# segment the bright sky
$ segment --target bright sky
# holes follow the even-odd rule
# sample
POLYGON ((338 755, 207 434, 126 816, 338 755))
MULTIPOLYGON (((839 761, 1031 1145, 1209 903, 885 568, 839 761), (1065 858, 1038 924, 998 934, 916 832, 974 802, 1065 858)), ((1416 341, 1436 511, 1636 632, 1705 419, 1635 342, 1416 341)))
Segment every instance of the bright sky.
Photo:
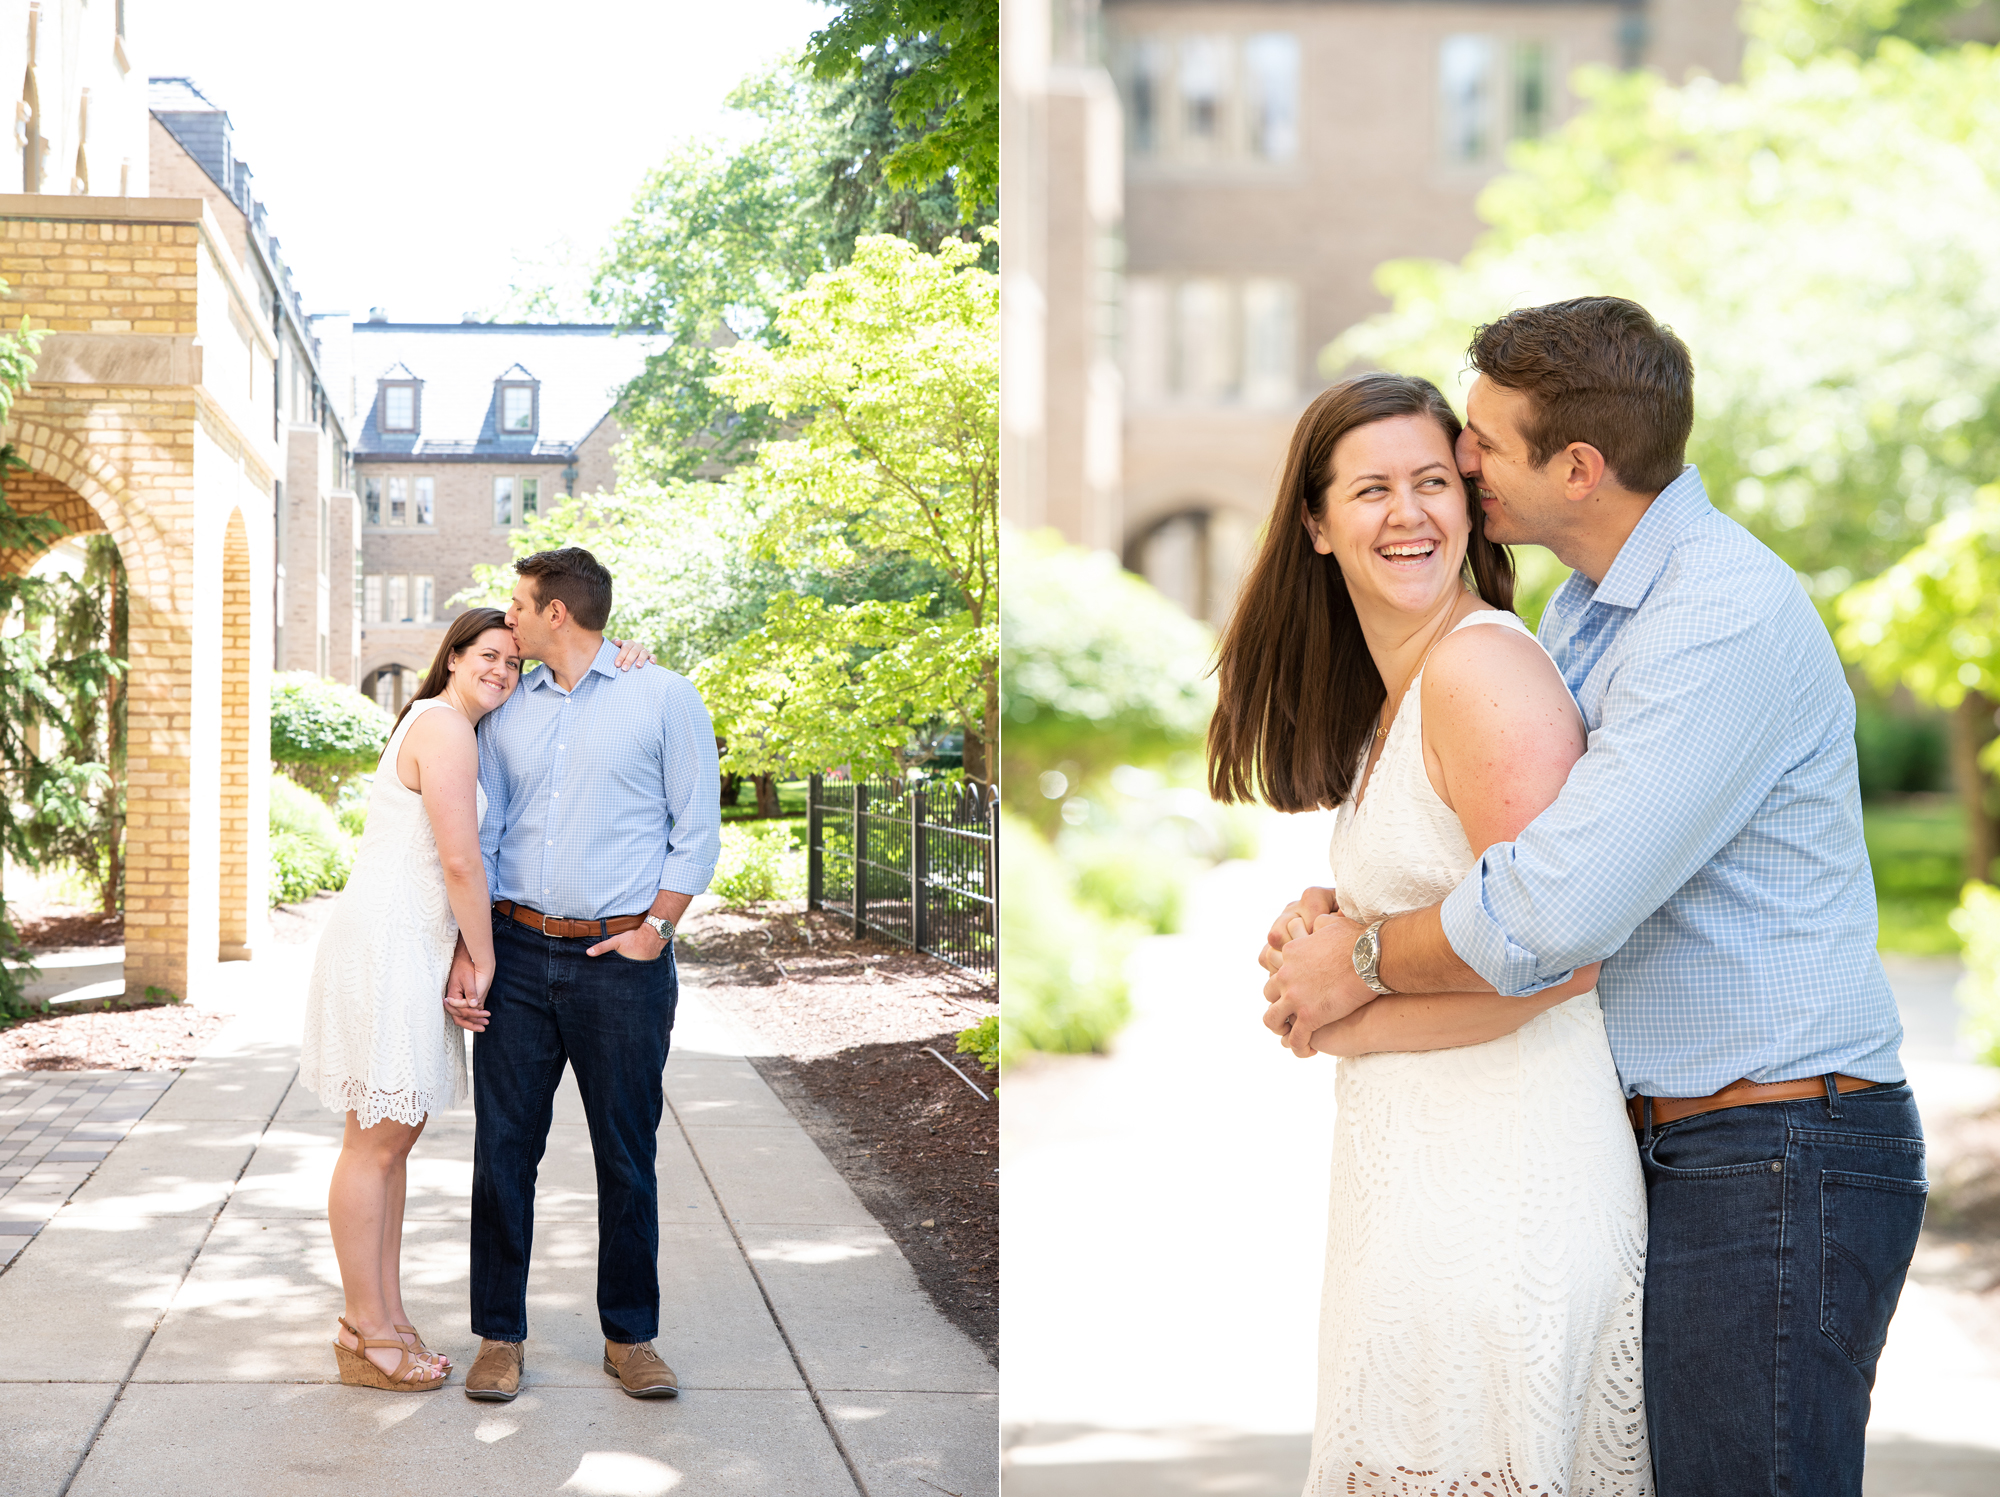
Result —
POLYGON ((678 140, 730 130, 723 98, 737 82, 801 43, 833 13, 815 0, 536 0, 347 0, 338 6, 267 0, 127 0, 128 40, 136 45, 135 66, 151 76, 187 76, 232 119, 236 152, 247 162, 307 311, 384 309, 396 321, 456 321, 465 311, 498 311, 521 263, 590 262, 626 209, 643 175, 678 140))

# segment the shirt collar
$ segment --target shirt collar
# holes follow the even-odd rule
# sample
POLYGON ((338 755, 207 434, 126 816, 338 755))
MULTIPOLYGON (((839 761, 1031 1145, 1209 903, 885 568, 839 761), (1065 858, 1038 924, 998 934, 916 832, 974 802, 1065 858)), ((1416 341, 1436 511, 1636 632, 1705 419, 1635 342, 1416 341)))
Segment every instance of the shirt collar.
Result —
MULTIPOLYGON (((608 639, 601 643, 600 648, 585 675, 600 674, 615 679, 618 674, 615 663, 618 650, 608 639)), ((540 689, 547 687, 560 690, 555 684, 554 674, 546 662, 541 662, 536 670, 528 675, 524 684, 531 689, 540 689)))
POLYGON ((1607 573, 1590 595, 1590 601, 1625 608, 1635 608, 1642 602, 1669 559, 1675 541, 1688 525, 1712 509, 1696 466, 1687 463, 1678 477, 1654 498, 1619 551, 1607 573))

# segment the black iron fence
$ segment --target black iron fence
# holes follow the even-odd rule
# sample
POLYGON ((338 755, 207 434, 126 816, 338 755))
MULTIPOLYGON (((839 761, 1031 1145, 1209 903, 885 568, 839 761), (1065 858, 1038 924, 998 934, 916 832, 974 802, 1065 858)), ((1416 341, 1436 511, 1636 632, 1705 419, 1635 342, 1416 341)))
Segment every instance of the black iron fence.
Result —
POLYGON ((981 975, 997 975, 997 798, 979 786, 916 782, 887 777, 856 781, 816 775, 809 782, 809 906, 838 912, 851 919, 856 935, 869 931, 981 975))

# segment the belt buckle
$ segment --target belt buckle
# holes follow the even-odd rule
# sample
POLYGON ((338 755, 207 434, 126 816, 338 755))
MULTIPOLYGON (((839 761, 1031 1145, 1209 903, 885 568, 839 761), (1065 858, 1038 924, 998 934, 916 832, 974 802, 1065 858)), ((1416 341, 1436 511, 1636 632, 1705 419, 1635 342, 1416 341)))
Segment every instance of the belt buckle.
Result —
POLYGON ((549 934, 547 927, 549 918, 545 912, 536 911, 540 921, 540 931, 546 938, 549 934))

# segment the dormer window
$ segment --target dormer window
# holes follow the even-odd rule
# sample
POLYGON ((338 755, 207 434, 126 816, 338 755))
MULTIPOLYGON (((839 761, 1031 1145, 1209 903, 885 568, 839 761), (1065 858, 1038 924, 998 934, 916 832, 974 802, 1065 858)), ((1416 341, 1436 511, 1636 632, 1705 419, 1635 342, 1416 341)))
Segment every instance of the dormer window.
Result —
POLYGON ((496 382, 498 432, 503 437, 537 436, 539 428, 539 381, 518 362, 504 372, 496 382))
POLYGON ((411 433, 418 428, 418 384, 413 381, 384 382, 380 386, 379 422, 381 430, 387 433, 411 433))
POLYGON ((501 421, 503 434, 511 435, 531 435, 536 431, 535 410, 535 389, 528 385, 507 385, 502 387, 502 404, 501 421))

